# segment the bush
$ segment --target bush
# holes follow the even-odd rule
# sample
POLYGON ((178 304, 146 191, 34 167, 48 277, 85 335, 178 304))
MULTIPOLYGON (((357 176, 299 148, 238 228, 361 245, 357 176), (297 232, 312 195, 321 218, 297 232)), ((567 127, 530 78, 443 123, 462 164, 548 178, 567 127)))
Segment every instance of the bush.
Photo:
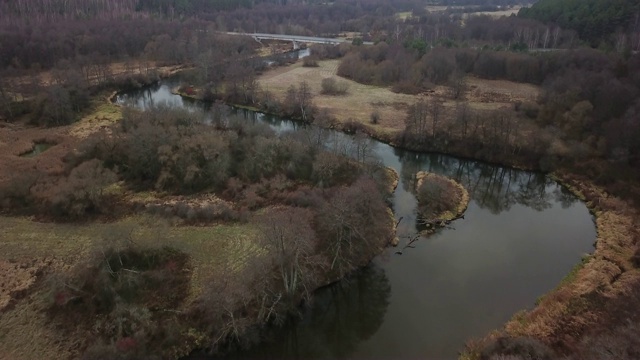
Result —
POLYGON ((429 219, 446 211, 454 211, 457 207, 461 199, 461 195, 458 190, 448 179, 438 175, 428 174, 423 180, 417 190, 417 198, 419 205, 419 210, 421 214, 429 219))
POLYGON ((392 86, 392 91, 396 93, 401 93, 413 95, 421 93, 423 89, 416 85, 410 81, 403 81, 396 84, 392 86))
POLYGON ((378 110, 374 110, 370 115, 370 122, 373 124, 378 124, 380 120, 381 116, 378 110))
POLYGON ((168 353, 185 341, 182 329, 175 310, 181 305, 188 293, 191 272, 190 259, 186 254, 169 247, 153 247, 134 244, 130 239, 117 238, 115 242, 103 246, 85 261, 79 264, 66 275, 55 275, 49 278, 51 302, 49 314, 60 327, 71 327, 75 331, 81 330, 98 336, 86 350, 83 359, 138 359, 169 358, 168 353))
POLYGON ((526 116, 531 119, 536 119, 540 110, 540 108, 538 104, 531 102, 525 102, 520 105, 519 109, 515 109, 521 111, 526 115, 524 116, 526 116))
POLYGON ((89 214, 97 214, 106 212, 108 195, 105 191, 106 187, 117 180, 116 174, 108 169, 104 168, 100 160, 94 159, 84 162, 72 169, 68 177, 58 178, 48 178, 34 186, 34 193, 44 204, 44 211, 49 212, 54 216, 68 218, 79 218, 89 214))
POLYGON ((321 85, 322 88, 321 93, 325 95, 345 95, 348 91, 348 85, 344 82, 338 82, 335 78, 331 77, 332 78, 326 78, 322 80, 321 85))
POLYGON ((188 280, 189 259, 187 255, 169 247, 155 248, 141 248, 128 243, 124 248, 117 248, 111 245, 95 253, 86 263, 78 265, 68 278, 54 279, 52 289, 53 308, 64 311, 94 314, 110 314, 118 303, 153 305, 159 308, 170 308, 175 306, 181 301, 183 294, 176 290, 188 287, 188 280))
POLYGON ((307 56, 303 58, 303 67, 317 67, 319 66, 318 62, 318 58, 316 56, 310 55, 312 56, 307 56))

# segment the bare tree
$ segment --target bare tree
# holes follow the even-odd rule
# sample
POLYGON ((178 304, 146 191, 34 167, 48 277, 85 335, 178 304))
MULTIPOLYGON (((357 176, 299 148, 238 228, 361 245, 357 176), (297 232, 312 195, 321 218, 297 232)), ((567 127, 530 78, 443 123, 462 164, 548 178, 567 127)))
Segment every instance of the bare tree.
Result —
POLYGON ((471 119, 471 110, 469 107, 468 103, 464 102, 458 102, 456 105, 456 115, 455 124, 460 127, 460 135, 462 139, 466 139, 468 132, 471 119))
POLYGON ((296 296, 301 293, 305 296, 309 296, 314 284, 317 280, 314 274, 315 268, 321 263, 315 253, 315 234, 310 225, 311 215, 310 210, 302 209, 285 208, 272 210, 260 220, 261 235, 263 243, 275 267, 278 278, 282 286, 284 297, 295 302, 296 296))
POLYGON ((451 97, 456 100, 463 98, 467 87, 467 84, 465 74, 459 70, 455 70, 451 75, 449 81, 449 85, 451 93, 451 97))
POLYGON ((366 264, 392 237, 393 220, 375 183, 371 178, 361 177, 350 186, 338 190, 321 208, 316 218, 316 225, 319 237, 323 240, 323 247, 330 264, 330 269, 343 276, 354 268, 366 264))
POLYGON ((300 117, 304 121, 311 121, 311 117, 313 112, 313 103, 312 105, 313 96, 310 87, 307 82, 303 81, 296 88, 293 84, 288 88, 285 101, 291 115, 300 117))
POLYGON ((428 104, 424 98, 422 98, 413 105, 409 107, 405 121, 405 131, 410 134, 415 135, 421 135, 425 134, 426 130, 428 114, 428 104))
POLYGON ((438 129, 438 125, 443 115, 444 105, 443 107, 443 102, 440 98, 436 98, 431 101, 430 105, 430 109, 432 122, 432 135, 435 140, 435 136, 436 137, 438 129))

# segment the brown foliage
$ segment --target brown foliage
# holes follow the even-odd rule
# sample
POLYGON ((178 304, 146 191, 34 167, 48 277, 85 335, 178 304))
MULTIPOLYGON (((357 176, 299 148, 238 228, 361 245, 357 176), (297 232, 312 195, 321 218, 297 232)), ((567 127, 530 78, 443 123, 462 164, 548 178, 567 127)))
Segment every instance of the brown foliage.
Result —
POLYGON ((311 225, 312 211, 307 209, 285 208, 275 208, 259 219, 262 243, 267 251, 272 265, 275 269, 276 283, 282 284, 282 298, 292 302, 296 304, 300 295, 306 298, 311 297, 311 291, 316 288, 322 280, 322 268, 325 262, 322 256, 317 254, 317 240, 311 225))
POLYGON ((388 243, 392 236, 393 220, 389 215, 386 204, 378 189, 376 184, 371 178, 362 177, 349 186, 340 188, 331 195, 319 210, 315 222, 319 238, 323 239, 322 248, 330 263, 330 269, 341 277, 357 267, 366 264, 383 247, 388 243))
POLYGON ((55 179, 51 177, 49 181, 43 181, 33 188, 34 195, 43 202, 43 206, 55 216, 78 218, 88 214, 103 213, 106 209, 107 201, 105 191, 106 187, 116 181, 117 177, 112 171, 103 167, 101 161, 94 159, 82 163, 78 166, 72 169, 68 177, 55 179))
POLYGON ((318 59, 317 57, 312 55, 313 56, 308 56, 304 58, 303 59, 303 66, 306 67, 318 67, 318 59))
POLYGON ((321 93, 325 95, 345 95, 348 91, 348 85, 344 82, 338 82, 334 77, 330 77, 322 80, 321 84, 322 90, 321 88, 321 93))
POLYGON ((77 265, 67 274, 52 275, 49 279, 51 305, 49 313, 55 324, 64 330, 91 329, 99 334, 94 343, 87 348, 84 358, 102 357, 106 354, 124 358, 144 358, 153 354, 171 353, 171 348, 181 346, 183 334, 176 333, 175 321, 167 321, 183 301, 189 288, 190 276, 190 261, 187 255, 168 247, 148 247, 135 245, 130 239, 117 239, 116 243, 108 243, 98 249, 85 261, 77 265))
POLYGON ((416 190, 416 197, 418 201, 420 214, 426 218, 431 219, 438 216, 444 212, 455 212, 462 198, 460 191, 449 179, 433 174, 429 174, 423 178, 416 190))

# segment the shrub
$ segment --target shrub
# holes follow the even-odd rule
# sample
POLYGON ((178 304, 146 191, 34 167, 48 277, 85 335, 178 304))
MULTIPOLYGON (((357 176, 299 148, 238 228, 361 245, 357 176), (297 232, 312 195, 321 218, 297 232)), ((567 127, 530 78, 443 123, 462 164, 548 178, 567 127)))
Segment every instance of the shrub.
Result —
POLYGON ((163 239, 138 238, 135 243, 123 232, 131 232, 132 228, 111 228, 108 236, 113 238, 90 256, 67 273, 54 275, 49 278, 51 302, 49 314, 62 328, 72 327, 74 331, 82 330, 99 336, 86 351, 82 359, 139 359, 168 358, 168 353, 185 340, 175 311, 183 302, 190 286, 191 265, 188 255, 170 247, 141 245, 149 241, 159 242, 163 239))
POLYGON ((373 124, 378 124, 380 120, 381 116, 378 110, 374 110, 370 115, 370 122, 373 124))
POLYGON ((396 84, 392 86, 392 91, 396 93, 401 93, 413 95, 418 94, 422 92, 422 89, 410 81, 403 81, 396 84))
POLYGON ((96 314, 110 314, 118 303, 152 305, 158 308, 170 308, 176 306, 181 300, 183 295, 177 289, 188 287, 188 277, 189 259, 187 255, 169 247, 153 248, 142 248, 130 242, 122 248, 109 245, 98 251, 84 263, 77 266, 68 277, 53 278, 51 290, 53 308, 66 312, 96 314))
POLYGON ((36 183, 40 174, 36 171, 27 171, 18 173, 9 179, 0 183, 0 208, 9 209, 21 208, 32 204, 33 198, 31 193, 31 189, 36 183))
POLYGON ((303 67, 317 67, 319 66, 318 62, 318 58, 316 56, 310 55, 312 56, 307 56, 303 58, 303 67))
POLYGON ((58 178, 47 178, 34 186, 34 193, 43 203, 44 211, 49 212, 54 216, 63 217, 79 218, 85 215, 102 213, 106 211, 108 195, 105 191, 106 187, 117 180, 116 174, 110 170, 103 167, 101 160, 94 159, 84 162, 72 169, 68 177, 58 178))
POLYGON ((431 218, 440 214, 446 211, 451 211, 456 209, 461 198, 461 195, 456 187, 447 179, 441 176, 435 175, 429 175, 425 177, 417 190, 417 196, 420 213, 427 218, 431 218))
POLYGON ((343 82, 338 82, 335 78, 331 77, 330 78, 326 78, 322 80, 321 84, 322 90, 321 88, 321 93, 325 95, 345 95, 348 91, 348 87, 347 83, 343 82))

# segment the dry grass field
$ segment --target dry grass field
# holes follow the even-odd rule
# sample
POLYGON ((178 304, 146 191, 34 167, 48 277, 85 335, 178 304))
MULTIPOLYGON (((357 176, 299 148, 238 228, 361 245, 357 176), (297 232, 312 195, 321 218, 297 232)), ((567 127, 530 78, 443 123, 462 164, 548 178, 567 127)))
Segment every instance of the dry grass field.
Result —
MULTIPOLYGON (((498 11, 482 11, 470 13, 465 13, 465 17, 476 15, 487 15, 493 17, 510 16, 513 14, 517 15, 517 14, 522 7, 522 5, 516 5, 510 8, 498 11)), ((426 10, 430 12, 442 12, 448 9, 460 9, 465 7, 463 6, 456 6, 434 5, 426 5, 426 10)))
MULTIPOLYGON (((340 123, 351 120, 370 125, 377 133, 388 133, 404 129, 404 121, 408 106, 416 102, 421 97, 432 97, 437 96, 446 100, 444 104, 446 108, 453 109, 457 103, 449 98, 447 87, 439 86, 431 92, 418 95, 410 95, 394 93, 389 88, 362 84, 336 76, 339 60, 327 60, 319 62, 319 67, 303 67, 300 62, 287 67, 281 67, 266 72, 258 79, 261 87, 272 92, 281 99, 285 98, 287 87, 306 81, 310 86, 314 95, 314 104, 321 109, 327 109, 340 123), (340 96, 321 95, 321 80, 334 76, 340 82, 348 83, 348 94, 340 96), (377 125, 370 124, 371 115, 375 110, 380 114, 380 119, 377 125)), ((471 77, 467 79, 468 90, 465 98, 471 108, 481 110, 504 110, 513 111, 515 102, 534 102, 539 94, 539 88, 533 85, 518 83, 502 80, 487 80, 471 77)))
POLYGON ((222 269, 233 271, 239 269, 256 249, 253 239, 257 231, 248 225, 219 225, 207 227, 191 226, 174 227, 145 217, 126 218, 110 223, 63 224, 38 222, 28 218, 0 217, 0 284, 0 359, 64 359, 78 356, 67 336, 77 336, 79 342, 88 337, 81 334, 62 334, 51 326, 46 310, 52 300, 47 291, 47 274, 68 269, 107 242, 124 237, 130 237, 138 244, 168 244, 189 254, 192 260, 191 290, 187 298, 186 304, 197 297, 211 274, 222 269))
POLYGON ((479 15, 487 15, 489 16, 498 18, 499 17, 506 16, 517 15, 522 6, 518 5, 508 9, 498 11, 494 11, 476 12, 467 14, 468 16, 479 15))

